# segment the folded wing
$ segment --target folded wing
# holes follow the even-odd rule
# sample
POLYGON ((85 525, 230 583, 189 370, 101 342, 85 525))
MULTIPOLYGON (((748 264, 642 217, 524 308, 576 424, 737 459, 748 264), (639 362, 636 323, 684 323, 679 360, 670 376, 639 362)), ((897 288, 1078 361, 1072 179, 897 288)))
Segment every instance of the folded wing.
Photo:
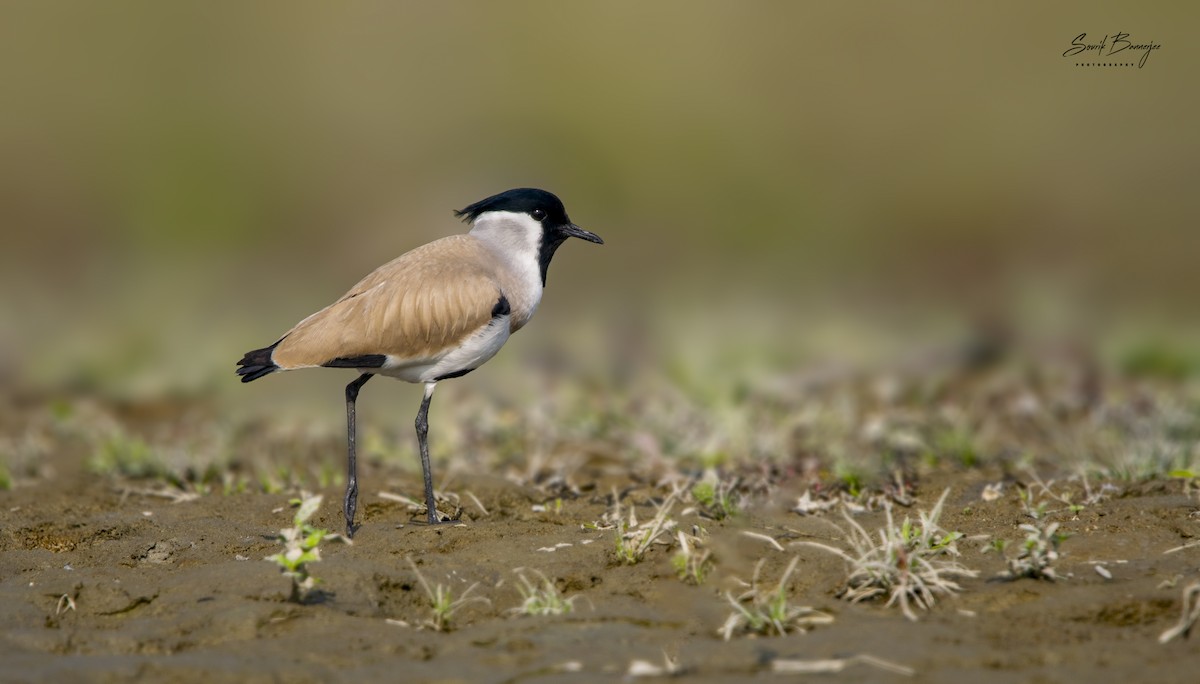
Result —
POLYGON ((481 247, 469 236, 459 236, 440 239, 403 255, 368 275, 335 303, 300 322, 277 343, 270 359, 283 370, 324 365, 351 367, 377 367, 385 364, 427 363, 442 356, 490 321, 503 293, 481 247))

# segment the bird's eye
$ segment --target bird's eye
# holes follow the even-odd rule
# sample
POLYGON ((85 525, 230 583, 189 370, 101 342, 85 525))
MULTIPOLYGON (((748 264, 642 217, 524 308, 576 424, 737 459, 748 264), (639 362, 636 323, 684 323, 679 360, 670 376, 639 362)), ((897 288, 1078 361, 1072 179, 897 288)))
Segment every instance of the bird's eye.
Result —
POLYGON ((545 211, 541 209, 535 209, 531 212, 531 216, 536 220, 540 221, 544 219, 547 215, 545 211))

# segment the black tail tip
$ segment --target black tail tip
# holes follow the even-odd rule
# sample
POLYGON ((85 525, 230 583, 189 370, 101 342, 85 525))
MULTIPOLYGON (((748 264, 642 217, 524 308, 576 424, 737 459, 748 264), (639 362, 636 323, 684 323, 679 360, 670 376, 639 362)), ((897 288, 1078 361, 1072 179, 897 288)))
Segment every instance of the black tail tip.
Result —
POLYGON ((247 352, 239 362, 236 372, 241 378, 241 382, 246 383, 258 379, 280 369, 271 359, 272 353, 277 343, 268 347, 247 352))
POLYGON ((245 383, 253 381, 265 376, 279 369, 279 367, 273 364, 269 366, 246 366, 238 368, 236 372, 241 378, 241 382, 245 383))

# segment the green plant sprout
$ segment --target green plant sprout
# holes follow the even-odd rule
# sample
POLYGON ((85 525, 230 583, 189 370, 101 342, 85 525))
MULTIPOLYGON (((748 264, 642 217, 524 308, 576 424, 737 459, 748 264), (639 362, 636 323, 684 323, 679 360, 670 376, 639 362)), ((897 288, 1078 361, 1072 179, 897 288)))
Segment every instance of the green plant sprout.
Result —
MULTIPOLYGON (((1035 524, 1021 524, 1019 528, 1027 533, 1020 551, 1016 557, 1005 559, 1008 567, 1001 576, 1011 580, 1024 577, 1054 581, 1058 576, 1052 564, 1059 558, 1058 548, 1060 544, 1068 535, 1058 532, 1059 523, 1048 523, 1044 520, 1040 520, 1035 524)), ((1007 543, 1001 540, 992 541, 990 549, 1003 553, 1007 547, 1007 543)))
POLYGON ((696 483, 691 489, 690 493, 705 514, 716 520, 723 520, 737 514, 739 510, 739 502, 735 492, 738 483, 736 479, 729 480, 717 480, 715 484, 707 480, 696 483))
POLYGON ((452 621, 453 615, 467 605, 477 602, 491 604, 489 599, 482 597, 473 597, 469 595, 478 587, 478 582, 474 583, 467 588, 460 597, 454 598, 452 589, 448 586, 439 583, 433 588, 417 567, 413 559, 409 556, 406 560, 416 575, 430 602, 431 617, 421 623, 423 627, 428 627, 439 632, 448 632, 453 628, 452 621))
POLYGON ((351 541, 338 535, 332 535, 326 530, 315 528, 307 522, 318 509, 322 501, 321 495, 290 500, 290 504, 298 507, 293 519, 293 527, 281 529, 277 539, 285 546, 284 551, 264 558, 280 567, 281 573, 292 580, 292 589, 289 600, 301 604, 318 581, 309 571, 309 564, 321 561, 319 545, 324 538, 339 539, 347 543, 351 541))
POLYGON ((792 605, 787 593, 787 584, 799 561, 799 555, 792 559, 774 589, 764 590, 759 586, 759 576, 765 559, 758 561, 749 589, 736 598, 726 591, 726 599, 734 609, 718 632, 727 641, 736 633, 785 636, 791 631, 804 633, 810 626, 832 623, 833 617, 809 607, 792 605))
POLYGON ((512 571, 517 575, 519 584, 517 588, 522 597, 522 604, 510 610, 513 614, 537 616, 560 615, 572 612, 578 596, 563 597, 553 582, 538 570, 532 570, 539 578, 540 582, 533 581, 526 574, 529 570, 525 568, 516 568, 512 571))

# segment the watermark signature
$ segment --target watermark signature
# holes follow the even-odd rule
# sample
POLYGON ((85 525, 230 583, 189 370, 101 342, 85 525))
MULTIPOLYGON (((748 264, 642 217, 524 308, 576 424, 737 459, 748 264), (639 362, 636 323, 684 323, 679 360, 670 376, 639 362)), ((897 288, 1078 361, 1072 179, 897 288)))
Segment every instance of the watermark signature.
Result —
POLYGON ((1082 60, 1076 62, 1076 66, 1133 66, 1136 62, 1124 60, 1137 60, 1136 65, 1139 69, 1144 67, 1151 52, 1161 49, 1163 45, 1150 41, 1134 41, 1129 33, 1119 32, 1118 33, 1104 36, 1097 42, 1088 40, 1088 33, 1080 33, 1071 41, 1071 45, 1061 56, 1066 57, 1076 57, 1082 60))

